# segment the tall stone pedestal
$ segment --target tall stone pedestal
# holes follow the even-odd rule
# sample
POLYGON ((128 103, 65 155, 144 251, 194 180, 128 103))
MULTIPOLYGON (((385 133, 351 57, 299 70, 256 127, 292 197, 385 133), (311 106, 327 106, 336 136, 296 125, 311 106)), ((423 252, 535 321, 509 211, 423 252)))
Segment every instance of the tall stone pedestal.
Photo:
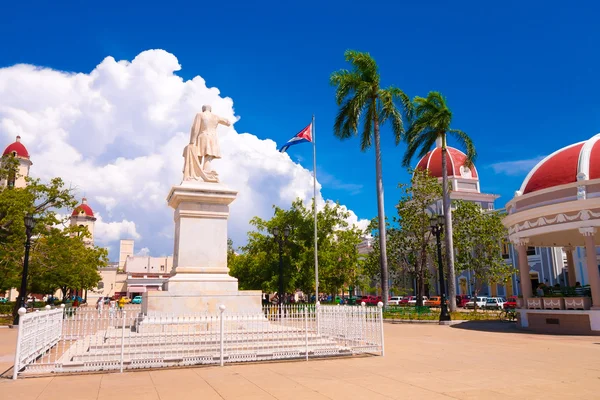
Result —
POLYGON ((164 285, 163 291, 148 292, 143 295, 142 313, 150 316, 155 313, 179 315, 208 312, 217 314, 219 305, 224 304, 229 312, 261 313, 261 291, 239 291, 237 279, 230 276, 227 264, 227 222, 229 214, 229 204, 235 200, 238 193, 219 183, 185 182, 172 188, 167 199, 169 206, 174 209, 175 235, 172 276, 164 285))

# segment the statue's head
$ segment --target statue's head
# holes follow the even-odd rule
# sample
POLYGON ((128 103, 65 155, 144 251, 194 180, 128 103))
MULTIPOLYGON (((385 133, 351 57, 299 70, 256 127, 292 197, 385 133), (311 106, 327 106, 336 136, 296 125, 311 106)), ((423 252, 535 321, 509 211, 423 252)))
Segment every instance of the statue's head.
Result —
POLYGON ((202 111, 204 112, 206 111, 211 112, 212 110, 211 106, 209 105, 203 105, 202 107, 202 111))

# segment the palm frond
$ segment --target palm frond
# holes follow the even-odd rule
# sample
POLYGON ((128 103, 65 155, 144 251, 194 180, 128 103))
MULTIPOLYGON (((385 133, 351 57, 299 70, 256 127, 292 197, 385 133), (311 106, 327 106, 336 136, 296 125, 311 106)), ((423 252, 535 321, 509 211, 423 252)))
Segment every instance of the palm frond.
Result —
POLYGON ((334 125, 334 135, 341 139, 347 139, 357 134, 358 127, 362 112, 369 98, 370 92, 370 85, 363 82, 356 89, 353 97, 347 98, 340 108, 336 117, 334 125))
POLYGON ((363 131, 361 137, 361 150, 364 151, 370 147, 372 143, 373 131, 373 120, 375 109, 372 101, 367 108, 364 116, 363 127, 363 131))
POLYGON ((408 146, 403 158, 402 165, 405 167, 410 167, 411 162, 416 153, 420 150, 418 154, 421 159, 429 150, 437 137, 437 135, 432 131, 429 130, 425 132, 414 137, 412 141, 408 142, 408 146))
POLYGON ((388 121, 392 122, 392 128, 395 138, 396 145, 401 141, 404 135, 404 126, 401 111, 396 107, 395 101, 400 95, 401 90, 393 87, 379 90, 379 104, 380 108, 379 117, 379 121, 381 125, 388 121))
POLYGON ((455 129, 451 129, 448 131, 462 146, 466 152, 467 158, 465 164, 467 167, 471 167, 475 161, 477 156, 476 150, 472 141, 470 137, 464 132, 460 130, 455 129))
POLYGON ((361 76, 364 81, 369 82, 373 84, 379 85, 379 80, 378 67, 375 61, 368 52, 361 52, 353 50, 347 50, 344 55, 347 62, 350 62, 353 66, 355 71, 359 72, 361 76))
POLYGON ((335 72, 330 76, 330 84, 337 87, 336 92, 335 98, 338 106, 342 104, 347 96, 351 95, 355 92, 362 82, 360 74, 354 71, 350 71, 343 69, 335 72))

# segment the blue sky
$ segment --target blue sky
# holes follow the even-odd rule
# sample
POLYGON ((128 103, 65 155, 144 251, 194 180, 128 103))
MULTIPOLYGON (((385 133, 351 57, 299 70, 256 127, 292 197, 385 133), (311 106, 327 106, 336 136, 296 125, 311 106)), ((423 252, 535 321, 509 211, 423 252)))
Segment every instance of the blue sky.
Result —
MULTIPOLYGON (((233 99, 236 114, 242 117, 235 129, 282 143, 309 123, 312 113, 317 117, 318 161, 324 197, 340 200, 364 219, 376 216, 374 158, 373 152, 360 153, 358 139, 340 143, 331 133, 336 107, 328 78, 332 71, 345 67, 343 53, 347 48, 370 52, 379 64, 384 85, 395 84, 412 97, 436 90, 444 93, 454 114, 454 126, 470 134, 479 152, 477 163, 483 191, 501 195, 496 207, 502 207, 513 196, 534 160, 572 142, 583 140, 600 131, 598 63, 600 35, 596 24, 600 6, 593 2, 509 1, 494 3, 475 1, 432 1, 420 4, 397 1, 365 3, 306 1, 289 4, 282 2, 184 2, 173 0, 166 2, 107 1, 91 3, 34 1, 5 3, 0 28, 0 67, 26 62, 66 71, 89 72, 106 56, 130 60, 143 50, 162 48, 176 55, 183 69, 178 74, 186 79, 198 75, 233 99)), ((397 184, 410 179, 400 164, 405 145, 395 147, 388 128, 384 128, 383 153, 386 208, 391 215, 398 198, 397 184)), ((312 170, 311 146, 303 144, 290 149, 290 155, 312 170)))

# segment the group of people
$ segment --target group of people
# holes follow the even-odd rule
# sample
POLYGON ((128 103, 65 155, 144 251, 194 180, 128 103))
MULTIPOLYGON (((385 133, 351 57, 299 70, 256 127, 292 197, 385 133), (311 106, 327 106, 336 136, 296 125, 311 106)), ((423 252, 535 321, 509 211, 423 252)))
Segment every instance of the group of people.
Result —
POLYGON ((126 303, 125 297, 122 297, 117 300, 113 297, 107 298, 109 297, 100 297, 96 304, 96 308, 99 314, 103 313, 104 306, 107 302, 108 305, 109 315, 113 316, 117 309, 122 310, 126 303))

